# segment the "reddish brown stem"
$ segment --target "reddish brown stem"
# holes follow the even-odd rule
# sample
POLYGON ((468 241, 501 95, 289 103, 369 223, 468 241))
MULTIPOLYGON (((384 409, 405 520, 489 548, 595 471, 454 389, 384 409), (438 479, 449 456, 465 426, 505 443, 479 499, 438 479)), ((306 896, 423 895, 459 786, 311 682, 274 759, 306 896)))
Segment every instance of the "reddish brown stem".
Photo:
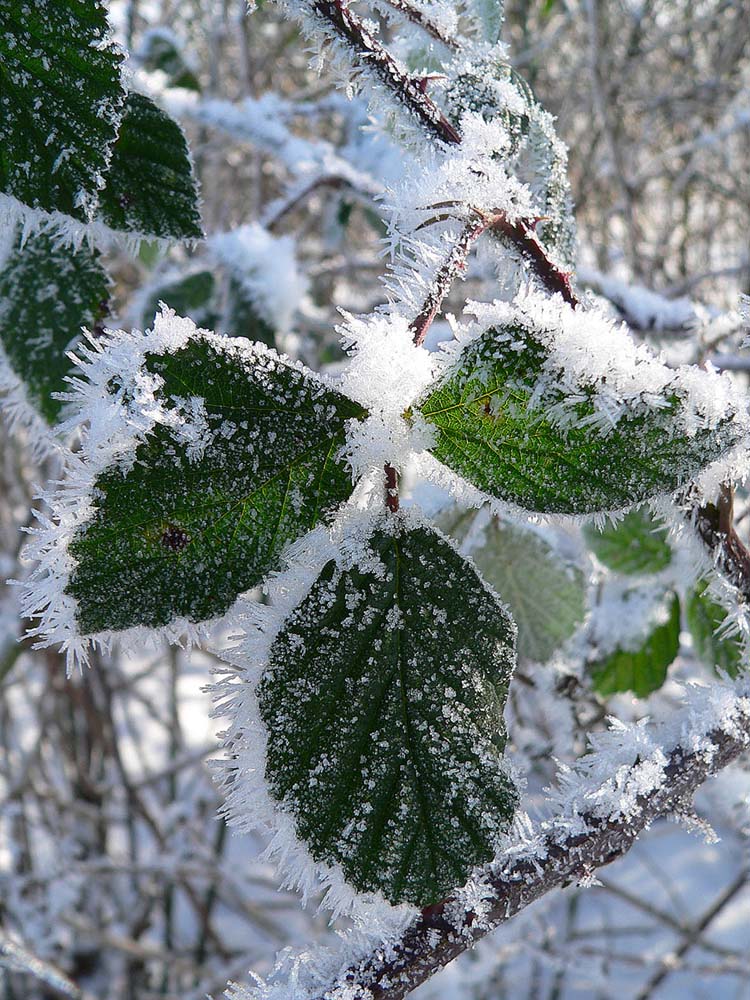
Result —
POLYGON ((466 225, 445 261, 438 270, 422 309, 419 314, 410 324, 414 345, 421 346, 431 325, 438 313, 446 296, 459 272, 465 269, 467 257, 473 242, 493 224, 493 218, 483 216, 466 225))
POLYGON ((420 78, 413 76, 406 72, 349 8, 346 0, 313 0, 312 9, 346 41, 360 64, 371 69, 397 98, 436 139, 448 144, 461 144, 461 136, 423 89, 420 78))
POLYGON ((421 28, 432 37, 454 51, 458 50, 459 46, 455 40, 444 33, 438 25, 428 19, 422 11, 414 6, 409 0, 383 0, 387 5, 405 15, 408 19, 421 28))
POLYGON ((390 463, 386 463, 384 467, 385 475, 385 500, 387 508, 392 513, 398 512, 399 508, 398 475, 397 471, 390 463))

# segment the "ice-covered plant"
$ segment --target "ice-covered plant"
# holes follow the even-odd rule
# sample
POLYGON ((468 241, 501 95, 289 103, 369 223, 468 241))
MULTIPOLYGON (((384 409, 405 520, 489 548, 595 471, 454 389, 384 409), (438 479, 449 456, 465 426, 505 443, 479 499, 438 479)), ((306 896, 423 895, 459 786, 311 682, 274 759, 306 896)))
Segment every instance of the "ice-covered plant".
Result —
MULTIPOLYGON (((70 667, 86 663, 88 646, 121 639, 134 646, 159 632, 176 641, 222 634, 227 673, 217 686, 220 708, 230 716, 224 784, 228 815, 242 828, 263 827, 289 879, 307 891, 322 879, 333 907, 356 915, 387 912, 389 938, 376 949, 354 938, 342 955, 316 960, 258 996, 401 997, 492 927, 553 886, 585 876, 625 850, 652 817, 677 808, 709 772, 737 755, 748 740, 748 703, 740 694, 719 688, 671 728, 613 738, 569 775, 555 818, 531 830, 521 812, 519 778, 505 758, 504 708, 516 659, 517 617, 522 618, 519 655, 544 662, 586 616, 580 575, 532 529, 545 519, 596 517, 589 541, 598 560, 622 573, 655 574, 662 589, 651 601, 622 589, 608 605, 644 626, 616 641, 602 613, 587 623, 587 667, 595 691, 648 693, 660 685, 680 643, 679 585, 662 577, 674 547, 685 546, 702 579, 690 587, 686 611, 701 656, 735 675, 741 670, 742 642, 714 651, 715 627, 746 629, 743 601, 750 592, 749 562, 731 524, 731 487, 744 473, 749 430, 745 395, 728 377, 698 366, 670 367, 574 286, 575 237, 563 144, 498 38, 502 12, 493 0, 372 0, 369 20, 348 0, 297 0, 283 5, 348 86, 367 93, 376 121, 403 145, 402 175, 388 184, 388 303, 368 316, 345 315, 339 331, 348 358, 339 373, 318 374, 277 350, 289 321, 287 304, 304 290, 290 240, 257 223, 208 239, 202 265, 140 296, 148 322, 160 297, 185 307, 213 332, 163 305, 145 333, 103 330, 111 288, 99 252, 106 244, 202 240, 197 192, 185 139, 176 122, 154 100, 125 86, 103 6, 94 0, 0 1, 0 177, 4 238, 0 293, 3 392, 7 410, 61 465, 27 554, 34 563, 23 598, 37 641, 65 649, 70 667), (427 335, 472 260, 496 289, 489 301, 467 303, 438 351, 427 335), (401 493, 405 477, 441 486, 463 506, 435 524, 401 493), (534 581, 533 603, 511 576, 517 565, 534 581), (386 47, 382 28, 397 25, 395 47, 386 47), (429 69, 416 41, 431 40, 429 69), (670 543, 656 533, 664 520, 673 528, 670 543), (461 510, 486 505, 470 524, 461 510)), ((245 124, 289 161, 318 155, 335 181, 378 196, 383 180, 289 135, 257 102, 245 124)), ((196 80, 155 35, 141 53, 185 91, 196 80)), ((228 109, 185 103, 185 115, 226 117, 228 109)))

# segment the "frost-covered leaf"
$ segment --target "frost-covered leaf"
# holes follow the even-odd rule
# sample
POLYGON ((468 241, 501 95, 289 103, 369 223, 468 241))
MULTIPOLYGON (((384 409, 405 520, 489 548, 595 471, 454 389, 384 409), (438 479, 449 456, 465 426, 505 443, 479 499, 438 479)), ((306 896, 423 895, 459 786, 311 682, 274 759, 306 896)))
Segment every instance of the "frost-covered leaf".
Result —
POLYGON ((178 618, 201 622, 225 611, 239 593, 255 585, 278 564, 282 547, 314 526, 328 512, 351 495, 353 480, 339 453, 345 442, 345 421, 363 416, 363 409, 310 374, 263 347, 204 333, 168 314, 159 318, 153 337, 163 336, 161 350, 146 349, 135 369, 119 374, 138 345, 129 334, 104 345, 103 389, 122 424, 123 436, 139 421, 146 430, 134 451, 123 447, 96 476, 91 488, 91 514, 72 536, 68 550, 75 563, 65 591, 76 600, 77 630, 84 635, 138 625, 163 626, 178 618))
POLYGON ((627 513, 621 521, 598 528, 593 525, 586 525, 583 530, 588 545, 602 564, 614 571, 626 574, 645 574, 658 573, 671 563, 672 555, 667 530, 654 519, 647 506, 642 506, 627 513))
MULTIPOLYGON (((468 540, 468 551, 484 578, 506 602, 518 626, 518 657, 542 663, 546 662, 574 632, 586 615, 586 580, 581 568, 558 552, 538 534, 510 522, 502 522, 493 516, 475 537, 468 540)), ((440 526, 458 540, 465 538, 475 517, 483 515, 455 510, 439 519, 440 526)))
POLYGON ((99 217, 113 229, 166 239, 196 239, 202 236, 197 187, 184 135, 179 125, 146 96, 133 92, 128 95, 117 140, 114 146, 105 189, 101 192, 99 217))
POLYGON ((267 777, 273 794, 294 817, 298 834, 318 862, 340 864, 347 879, 360 891, 381 891, 391 902, 433 903, 464 883, 473 867, 490 860, 515 808, 518 796, 502 761, 506 735, 502 713, 513 665, 515 628, 509 615, 458 553, 431 529, 394 519, 373 533, 368 551, 349 569, 329 561, 307 596, 284 625, 271 650, 269 665, 259 685, 260 710, 268 732, 267 777))
POLYGON ((522 311, 501 303, 475 308, 489 328, 470 341, 416 406, 433 434, 432 453, 444 464, 489 495, 533 511, 584 514, 630 506, 654 496, 673 492, 738 441, 744 432, 740 405, 729 383, 712 373, 693 368, 669 369, 612 324, 595 314, 577 313, 555 301, 528 298, 522 311), (489 326, 493 318, 508 320, 489 326))
POLYGON ((150 28, 145 34, 137 57, 146 70, 163 72, 167 78, 169 86, 197 91, 201 89, 199 80, 190 65, 180 41, 174 33, 165 27, 150 28))
POLYGON ((124 94, 120 79, 121 55, 110 41, 105 5, 97 0, 0 0, 0 190, 32 207, 63 212, 81 221, 91 220, 116 134, 124 94))
POLYGON ((215 300, 216 296, 216 283, 213 273, 208 270, 199 270, 150 287, 142 300, 139 319, 144 330, 151 326, 162 302, 172 309, 179 315, 190 317, 197 326, 207 329, 215 329, 220 323, 220 312, 215 300))
POLYGON ((619 648, 601 660, 590 665, 594 688, 602 697, 631 690, 638 697, 643 698, 661 687, 666 678, 668 668, 679 654, 680 618, 680 604, 677 595, 672 595, 664 609, 661 621, 654 625, 640 645, 633 649, 619 648))
POLYGON ((737 637, 730 632, 726 633, 721 631, 729 615, 726 610, 707 593, 705 582, 701 582, 687 595, 685 609, 686 621, 693 640, 693 647, 698 658, 710 667, 721 670, 734 677, 740 670, 742 658, 742 647, 737 637))
POLYGON ((473 0, 473 7, 481 23, 485 40, 491 43, 496 43, 500 37, 504 16, 504 0, 473 0))
POLYGON ((91 329, 106 314, 109 291, 108 278, 95 253, 84 247, 78 250, 57 246, 48 234, 39 233, 30 237, 21 248, 14 249, 0 266, 0 344, 9 367, 23 386, 26 399, 51 423, 56 420, 62 403, 52 396, 69 388, 64 379, 72 367, 66 353, 80 336, 82 326, 91 329))

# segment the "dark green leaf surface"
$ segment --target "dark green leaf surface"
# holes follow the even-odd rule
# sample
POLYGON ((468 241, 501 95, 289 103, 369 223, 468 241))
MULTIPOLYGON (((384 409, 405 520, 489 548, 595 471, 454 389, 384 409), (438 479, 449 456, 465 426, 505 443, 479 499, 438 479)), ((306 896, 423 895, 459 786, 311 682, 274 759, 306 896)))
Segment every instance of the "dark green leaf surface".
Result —
POLYGON ((330 562, 276 639, 259 689, 260 709, 269 737, 266 775, 274 796, 294 815, 298 834, 317 861, 340 864, 348 880, 360 891, 381 891, 391 902, 433 903, 464 883, 474 866, 492 859, 500 832, 508 828, 518 797, 501 761, 506 735, 502 714, 514 660, 514 625, 502 606, 455 550, 430 529, 392 526, 376 533, 369 543, 381 562, 380 574, 367 567, 343 571, 330 562))
POLYGON ((194 239, 202 236, 197 187, 184 136, 179 126, 149 98, 137 93, 130 93, 127 98, 121 125, 107 178, 107 186, 101 194, 99 217, 113 229, 169 239, 194 239))
POLYGON ((416 408, 434 429, 435 445, 431 450, 438 459, 486 493, 532 511, 586 514, 629 506, 656 495, 672 492, 735 442, 738 432, 728 420, 714 428, 703 428, 690 437, 681 430, 680 413, 683 405, 677 388, 666 407, 626 412, 607 435, 585 422, 595 412, 591 389, 582 385, 574 411, 576 419, 563 428, 547 415, 553 407, 559 407, 567 401, 556 380, 543 370, 545 347, 527 330, 515 327, 499 331, 492 328, 467 346, 454 366, 423 398, 416 408), (532 395, 542 391, 531 406, 532 395))
POLYGON ((95 0, 0 0, 0 190, 37 209, 58 210, 82 221, 89 221, 116 134, 124 95, 120 80, 121 56, 109 42, 105 5, 95 0))
POLYGON ((668 618, 666 622, 655 627, 646 638, 641 646, 634 651, 619 649, 609 656, 590 666, 594 689, 601 695, 606 696, 631 690, 637 697, 644 698, 661 687, 666 678, 668 668, 679 654, 680 616, 680 607, 678 598, 675 594, 670 601, 668 618))
POLYGON ((721 637, 716 633, 727 620, 727 611, 707 594, 705 582, 701 582, 689 594, 686 600, 686 621, 692 637, 695 653, 700 660, 712 668, 722 670, 734 678, 739 672, 742 660, 741 644, 736 637, 731 634, 721 637))
POLYGON ((94 253, 85 248, 78 250, 56 246, 50 236, 40 233, 29 238, 22 248, 11 253, 0 271, 0 341, 10 366, 24 385, 28 399, 51 424, 56 420, 62 403, 51 395, 69 389, 63 378, 73 367, 65 354, 74 344, 84 326, 90 329, 106 314, 109 290, 107 276, 94 253))
POLYGON ((364 415, 361 407, 262 348, 221 346, 221 339, 199 336, 173 354, 147 355, 145 369, 165 381, 158 395, 164 409, 185 414, 197 433, 191 450, 184 425, 178 433, 160 423, 137 449, 134 465, 126 471, 114 466, 100 475, 94 485, 97 513, 74 537, 69 550, 77 563, 67 589, 77 600, 79 628, 85 634, 137 625, 161 626, 181 616, 196 622, 223 613, 239 593, 259 583, 264 575, 278 566, 282 547, 308 530, 352 492, 351 474, 337 454, 345 442, 345 421, 364 415))
MULTIPOLYGON (((469 553, 483 576, 508 606, 518 626, 518 657, 541 663, 546 662, 574 632, 586 615, 586 582, 582 570, 561 556, 540 536, 517 525, 493 517, 469 553)), ((474 518, 474 511, 440 518, 440 526, 455 538, 462 539, 474 518)))
POLYGON ((667 540, 669 534, 653 517, 647 507, 640 507, 627 513, 621 522, 606 525, 601 530, 590 524, 584 527, 584 535, 589 546, 601 563, 610 569, 623 574, 645 574, 658 573, 671 563, 672 550, 667 540))

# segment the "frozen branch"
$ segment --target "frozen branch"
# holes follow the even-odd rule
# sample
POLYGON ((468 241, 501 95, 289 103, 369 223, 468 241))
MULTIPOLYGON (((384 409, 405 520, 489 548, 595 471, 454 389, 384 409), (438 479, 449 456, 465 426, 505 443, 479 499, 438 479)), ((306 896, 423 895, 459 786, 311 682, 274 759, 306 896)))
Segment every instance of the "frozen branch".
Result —
POLYGON ((384 4, 403 15, 433 38, 452 50, 457 50, 459 46, 455 40, 444 32, 439 25, 429 19, 423 11, 417 7, 409 0, 381 0, 384 4))
POLYGON ((608 754, 599 751, 600 764, 584 763, 600 781, 576 786, 568 802, 553 819, 545 822, 530 843, 498 860, 486 878, 486 891, 474 908, 467 908, 455 897, 425 909, 397 940, 384 944, 346 969, 330 987, 315 994, 315 1000, 328 1000, 345 995, 348 1000, 400 1000, 481 938, 551 890, 590 877, 602 867, 625 855, 645 829, 662 816, 682 813, 703 781, 734 761, 750 745, 750 701, 744 695, 733 695, 728 702, 714 704, 712 711, 688 711, 669 728, 681 735, 670 743, 667 724, 653 727, 648 751, 634 740, 630 765, 618 767, 612 759, 610 778, 605 778, 608 754), (588 810, 578 811, 583 803, 590 803, 588 810))

